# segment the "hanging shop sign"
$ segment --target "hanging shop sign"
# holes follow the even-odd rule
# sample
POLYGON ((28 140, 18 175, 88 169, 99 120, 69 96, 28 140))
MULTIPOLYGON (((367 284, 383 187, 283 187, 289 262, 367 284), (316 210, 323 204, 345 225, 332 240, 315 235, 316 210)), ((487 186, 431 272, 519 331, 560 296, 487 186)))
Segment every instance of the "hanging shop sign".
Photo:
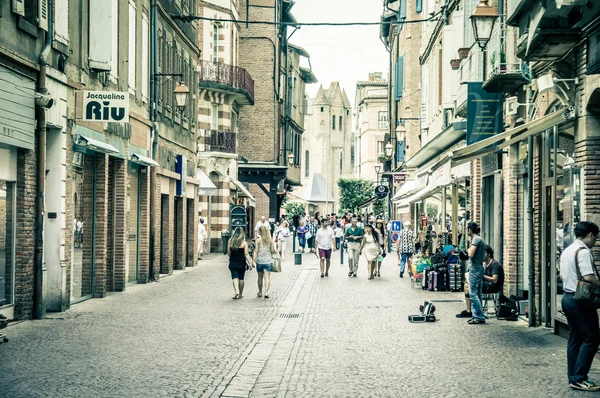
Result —
POLYGON ((82 120, 87 121, 110 122, 122 123, 129 122, 129 93, 125 92, 93 91, 83 91, 83 116, 82 120))
POLYGON ((387 186, 383 185, 380 185, 375 188, 375 197, 379 199, 383 199, 384 198, 388 195, 389 191, 389 189, 387 186))
POLYGON ((489 93, 483 89, 481 82, 468 82, 468 88, 467 111, 467 145, 473 144, 497 134, 501 133, 503 129, 503 93, 489 93))
POLYGON ((396 183, 402 183, 406 181, 406 173, 393 173, 393 182, 396 183))

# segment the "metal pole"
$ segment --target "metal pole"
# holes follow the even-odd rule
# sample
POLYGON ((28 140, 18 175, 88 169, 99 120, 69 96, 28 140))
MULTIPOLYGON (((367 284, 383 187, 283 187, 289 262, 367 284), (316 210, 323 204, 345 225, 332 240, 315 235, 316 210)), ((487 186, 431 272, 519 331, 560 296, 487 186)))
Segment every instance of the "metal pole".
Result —
POLYGON ((528 254, 529 288, 528 295, 529 317, 528 319, 530 328, 536 326, 534 306, 535 288, 535 276, 534 259, 533 214, 533 138, 531 135, 528 139, 528 162, 527 171, 528 179, 527 218, 529 233, 527 237, 527 244, 530 249, 528 254))
POLYGON ((344 262, 344 243, 342 240, 340 243, 340 264, 343 264, 344 262))
POLYGON ((297 236, 296 232, 296 228, 294 227, 292 227, 293 235, 293 253, 297 252, 296 251, 296 236, 297 236))

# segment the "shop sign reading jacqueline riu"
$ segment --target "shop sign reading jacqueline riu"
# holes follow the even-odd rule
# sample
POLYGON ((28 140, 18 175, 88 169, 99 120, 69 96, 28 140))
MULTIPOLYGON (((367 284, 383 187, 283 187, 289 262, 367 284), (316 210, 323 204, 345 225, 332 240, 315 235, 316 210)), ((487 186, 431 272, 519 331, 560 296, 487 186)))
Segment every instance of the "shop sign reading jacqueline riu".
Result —
POLYGON ((129 121, 129 94, 126 92, 89 91, 88 91, 83 91, 83 116, 82 120, 87 121, 110 122, 124 123, 129 121))
POLYGON ((467 145, 473 144, 497 134, 501 133, 503 128, 503 93, 489 93, 483 89, 481 82, 468 82, 468 89, 467 112, 467 145))

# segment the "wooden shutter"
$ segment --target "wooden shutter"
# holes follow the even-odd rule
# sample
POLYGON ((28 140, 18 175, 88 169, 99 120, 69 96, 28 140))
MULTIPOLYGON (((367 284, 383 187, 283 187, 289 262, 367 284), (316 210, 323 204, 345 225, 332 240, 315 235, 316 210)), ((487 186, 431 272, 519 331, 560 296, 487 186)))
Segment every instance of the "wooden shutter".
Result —
POLYGON ((441 47, 438 51, 438 105, 442 106, 443 84, 443 51, 441 47))
POLYGON ((12 5, 12 12, 22 16, 25 16, 25 9, 24 0, 13 0, 12 5))
POLYGON ((111 27, 112 13, 112 4, 103 0, 89 0, 89 32, 88 36, 89 40, 89 68, 99 71, 111 71, 111 58, 113 42, 109 30, 107 33, 107 27, 111 27))
POLYGON ((398 101, 402 98, 403 88, 404 66, 404 56, 399 56, 396 61, 395 68, 395 91, 394 89, 395 96, 395 100, 398 101))
POLYGON ((42 29, 46 31, 48 31, 48 0, 38 0, 38 26, 42 29))

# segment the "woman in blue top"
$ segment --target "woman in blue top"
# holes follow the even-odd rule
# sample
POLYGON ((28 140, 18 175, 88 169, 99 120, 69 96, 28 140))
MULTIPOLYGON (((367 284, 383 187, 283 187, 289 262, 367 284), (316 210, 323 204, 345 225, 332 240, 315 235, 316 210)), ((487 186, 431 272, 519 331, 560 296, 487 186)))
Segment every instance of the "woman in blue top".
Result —
POLYGON ((296 232, 297 232, 298 242, 300 249, 299 249, 303 254, 305 249, 306 241, 306 232, 308 231, 308 227, 305 224, 303 220, 300 220, 296 232))

